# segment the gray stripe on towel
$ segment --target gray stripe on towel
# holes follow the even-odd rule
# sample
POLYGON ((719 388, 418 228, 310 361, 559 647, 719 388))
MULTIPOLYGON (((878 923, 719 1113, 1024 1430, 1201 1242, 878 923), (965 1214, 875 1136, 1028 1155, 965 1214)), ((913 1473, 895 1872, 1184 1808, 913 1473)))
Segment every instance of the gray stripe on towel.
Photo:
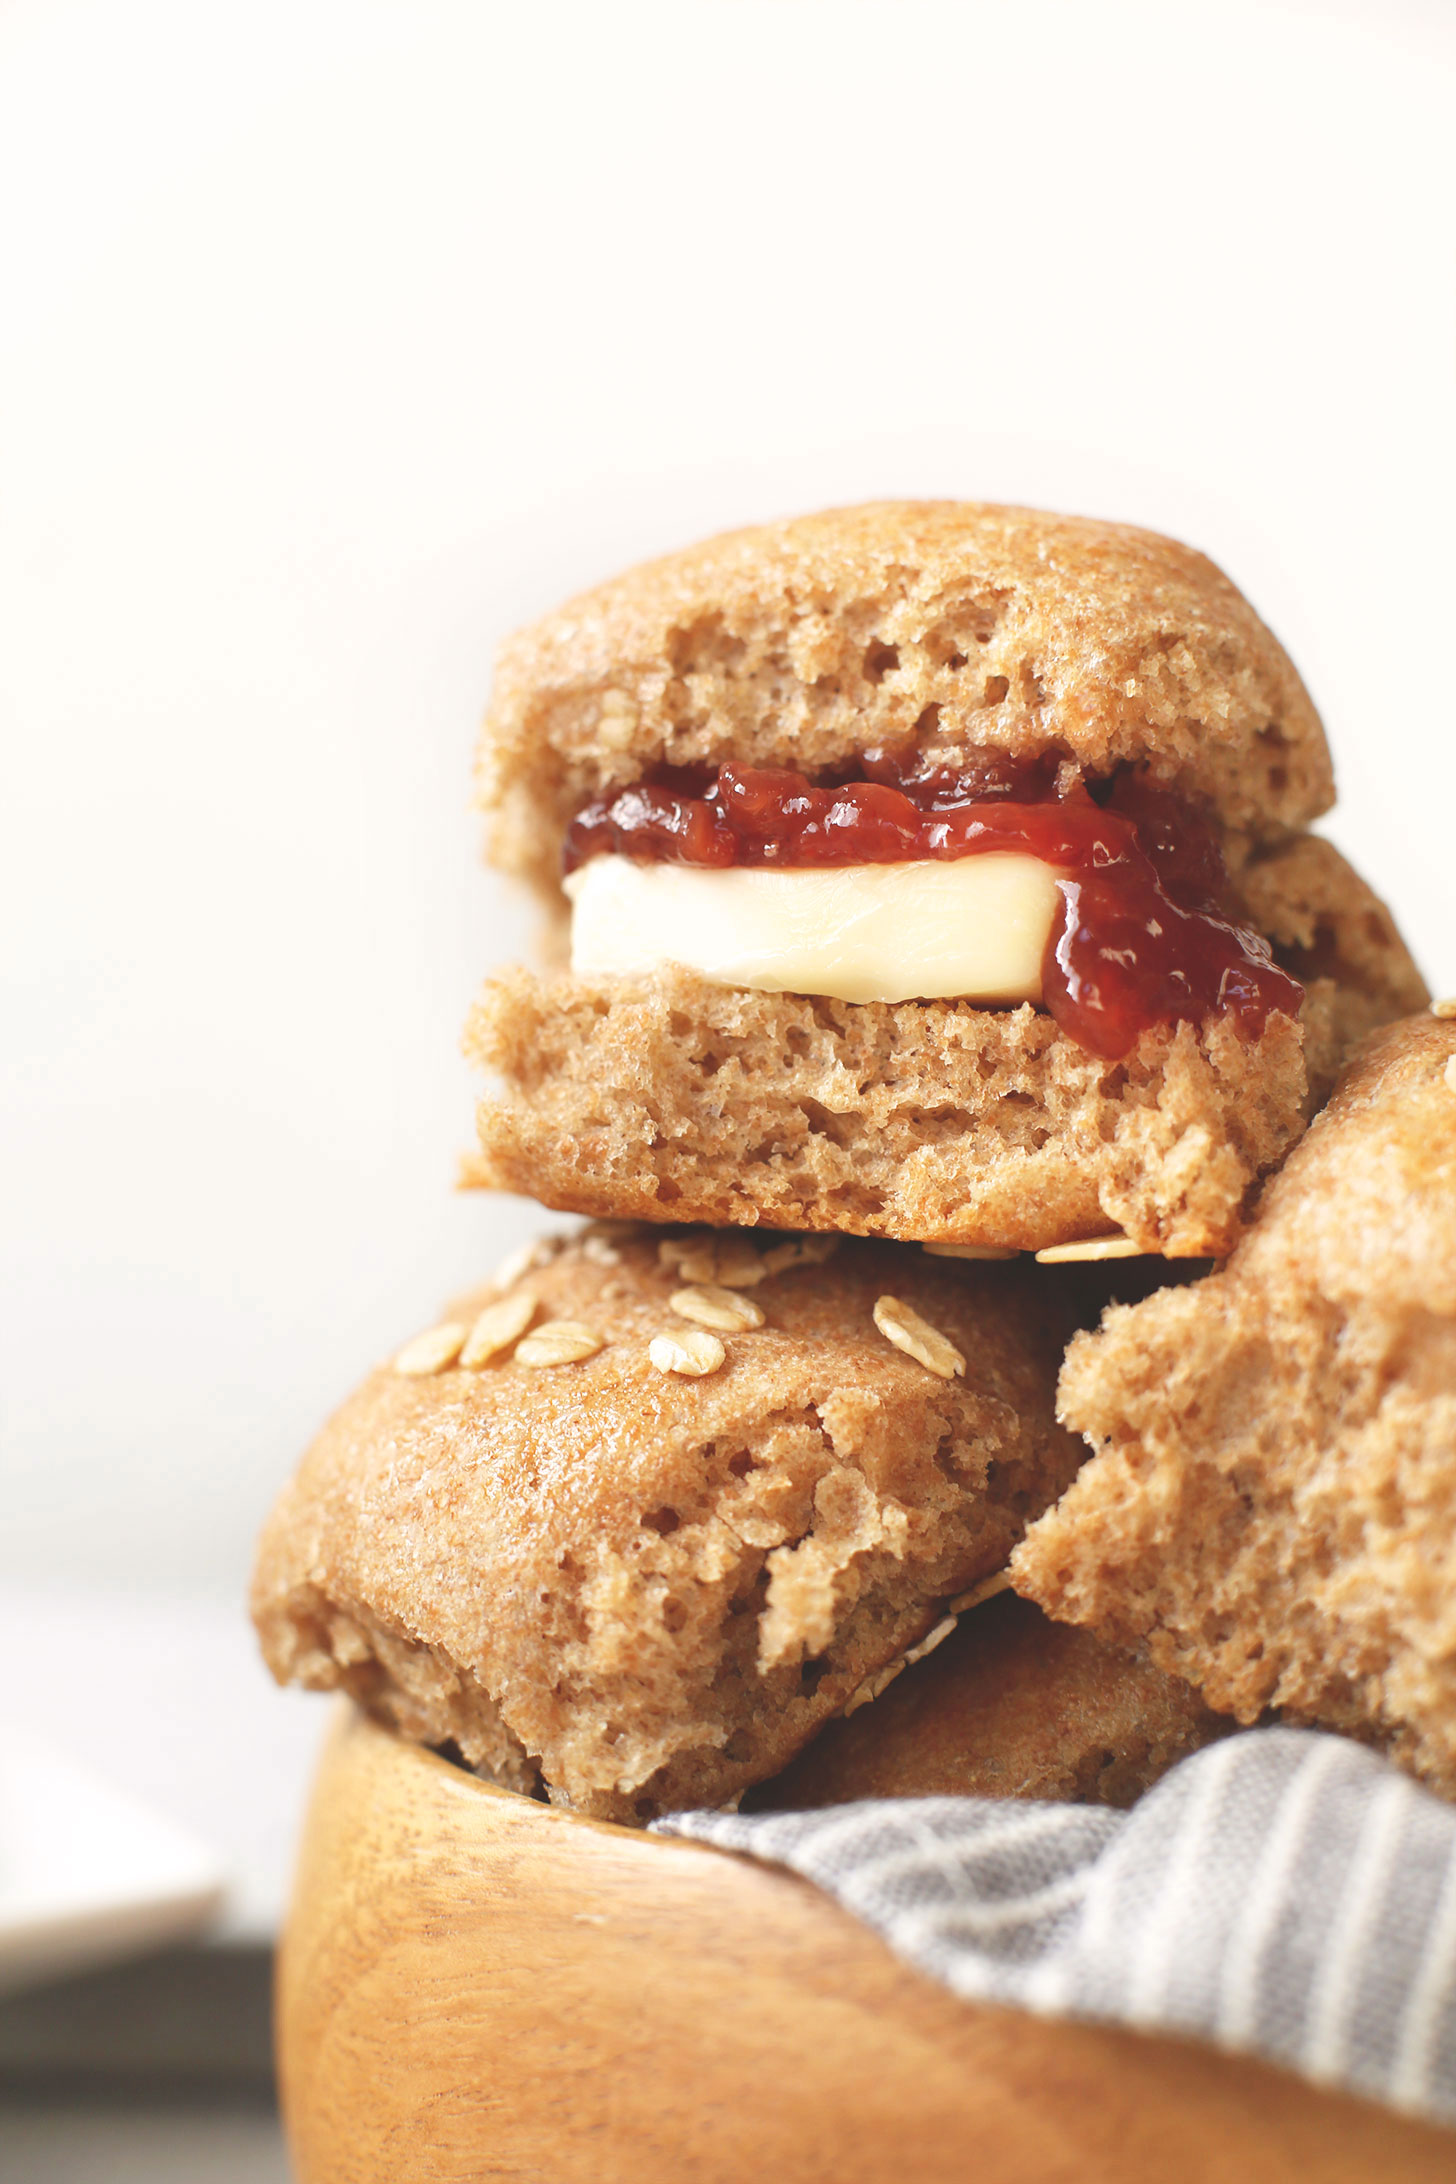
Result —
POLYGON ((1456 1813, 1360 1745, 1312 1732, 1274 1727, 1237 1734, 1181 1762, 1128 1813, 1098 1807, 947 1798, 882 1800, 800 1814, 687 1812, 657 1822, 657 1829, 777 1863, 819 1885, 880 1934, 896 1952, 964 1997, 1201 2038, 1434 2120, 1456 2124, 1456 1813))

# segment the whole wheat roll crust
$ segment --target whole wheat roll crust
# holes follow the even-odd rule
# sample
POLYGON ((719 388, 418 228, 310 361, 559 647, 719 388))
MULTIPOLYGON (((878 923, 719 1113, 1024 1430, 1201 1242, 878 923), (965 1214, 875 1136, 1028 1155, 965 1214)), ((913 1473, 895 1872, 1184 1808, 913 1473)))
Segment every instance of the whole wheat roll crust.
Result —
POLYGON ((879 1797, 965 1796, 1130 1805, 1180 1760, 1234 1726, 1208 1709, 1193 1688, 1137 1655, 1046 1617, 1029 1602, 1006 1591, 963 1616, 941 1644, 888 1685, 882 1696, 830 1724, 785 1772, 747 1793, 743 1809, 804 1809, 879 1797))
POLYGON ((1332 767, 1320 720, 1291 660, 1239 591, 1205 555, 1133 526, 976 503, 895 501, 835 510, 727 534, 626 572, 509 639, 501 651, 480 749, 478 789, 496 862, 554 889, 564 828, 580 805, 660 764, 735 762, 820 772, 877 745, 913 743, 929 755, 987 748, 1026 756, 1055 748, 1097 777, 1131 761, 1212 806, 1229 834, 1264 842, 1304 826, 1333 801, 1332 767))
POLYGON ((1265 1709, 1371 1740, 1448 1797, 1456 1797, 1456 1025, 1426 1016, 1386 1028, 1369 1042, 1276 1179, 1228 1266, 1199 1284, 1108 1311, 1098 1332, 1073 1339, 1060 1380, 1060 1414, 1096 1451, 1062 1499, 1031 1531, 1012 1561, 1017 1587, 1053 1615, 1126 1643, 1145 1643, 1157 1664, 1197 1684, 1211 1704, 1250 1722, 1265 1709))
POLYGON ((563 1321, 591 1329, 600 1346, 578 1362, 528 1369, 518 1348, 477 1370, 377 1371, 325 1428, 272 1513, 259 1550, 252 1603, 266 1658, 278 1680, 344 1690, 421 1742, 450 1744, 488 1776, 633 1825, 677 1804, 718 1803, 783 1765, 866 1681, 926 1635, 946 1600, 1004 1566, 1012 1543, 1069 1480, 1081 1453, 1051 1412, 1057 1367, 1077 1310, 1078 1288, 1047 1268, 968 1266, 877 1243, 802 1248, 731 1238, 763 1323, 722 1335, 723 1362, 700 1378, 663 1371, 651 1356, 655 1339, 691 1328, 672 1302, 719 1242, 699 1230, 584 1236, 446 1315, 458 1327, 502 1295, 530 1298, 539 1330, 563 1321), (962 1371, 944 1378, 876 1325, 875 1305, 893 1296, 959 1351, 962 1371))
POLYGON ((1331 842, 1317 835, 1303 835, 1254 854, 1240 869, 1237 882, 1243 916, 1271 942, 1277 961, 1305 985, 1305 1048, 1311 1110, 1328 1100, 1338 1074, 1357 1047, 1375 1030, 1425 1007, 1431 996, 1388 908, 1331 842))

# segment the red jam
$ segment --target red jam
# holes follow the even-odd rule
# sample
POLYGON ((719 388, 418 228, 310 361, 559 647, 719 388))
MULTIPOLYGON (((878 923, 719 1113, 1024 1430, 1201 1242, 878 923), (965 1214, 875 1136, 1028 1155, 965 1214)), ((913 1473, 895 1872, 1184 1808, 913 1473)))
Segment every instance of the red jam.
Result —
POLYGON ((1043 1005, 1080 1045, 1107 1058, 1121 1057, 1154 1024, 1230 1013, 1248 1037, 1257 1038, 1271 1013, 1297 1014, 1301 986, 1275 965, 1265 938, 1231 921, 1221 852, 1212 828, 1167 792, 1134 773, 1123 773, 1093 795, 1079 778, 1068 785, 1053 754, 1029 763, 978 753, 955 767, 924 768, 916 756, 871 751, 850 778, 813 784, 803 774, 771 768, 668 769, 582 810, 568 829, 563 862, 568 872, 598 852, 717 868, 739 865, 819 866, 949 859, 996 850, 1031 854, 1057 870, 1064 909, 1043 961, 1043 1005))

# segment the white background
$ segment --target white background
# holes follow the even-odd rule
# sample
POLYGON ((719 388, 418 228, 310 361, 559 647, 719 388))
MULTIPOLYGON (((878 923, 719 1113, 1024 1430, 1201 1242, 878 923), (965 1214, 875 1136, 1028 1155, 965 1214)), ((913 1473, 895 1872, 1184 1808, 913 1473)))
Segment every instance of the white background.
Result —
POLYGON ((1451 511, 1456 493, 1456 10, 1440 4, 1124 4, 1124 0, 628 0, 494 6, 471 0, 10 0, 0 11, 0 708, 3 724, 5 1405, 0 1577, 236 1599, 265 1503, 320 1419, 368 1366, 525 1231, 528 1209, 451 1191, 473 1104, 457 1033, 479 977, 524 945, 525 917, 479 866, 466 777, 499 634, 626 561, 728 524, 881 493, 999 497, 1141 521, 1191 538, 1222 561, 1290 645, 1330 723, 1344 798, 1330 829, 1393 900, 1430 977, 1454 987, 1451 511))

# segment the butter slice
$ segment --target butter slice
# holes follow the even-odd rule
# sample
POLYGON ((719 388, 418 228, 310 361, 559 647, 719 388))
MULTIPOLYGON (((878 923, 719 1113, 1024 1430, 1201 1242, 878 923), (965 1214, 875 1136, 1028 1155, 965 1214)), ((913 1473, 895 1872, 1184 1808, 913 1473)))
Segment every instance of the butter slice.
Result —
POLYGON ((1056 869, 1024 853, 992 852, 955 860, 808 868, 741 867, 709 869, 602 854, 591 859, 564 882, 572 904, 572 969, 584 978, 643 974, 667 963, 681 964, 720 984, 832 997, 855 1003, 958 997, 985 1003, 1040 1002, 1042 959, 1060 909, 1056 869))

